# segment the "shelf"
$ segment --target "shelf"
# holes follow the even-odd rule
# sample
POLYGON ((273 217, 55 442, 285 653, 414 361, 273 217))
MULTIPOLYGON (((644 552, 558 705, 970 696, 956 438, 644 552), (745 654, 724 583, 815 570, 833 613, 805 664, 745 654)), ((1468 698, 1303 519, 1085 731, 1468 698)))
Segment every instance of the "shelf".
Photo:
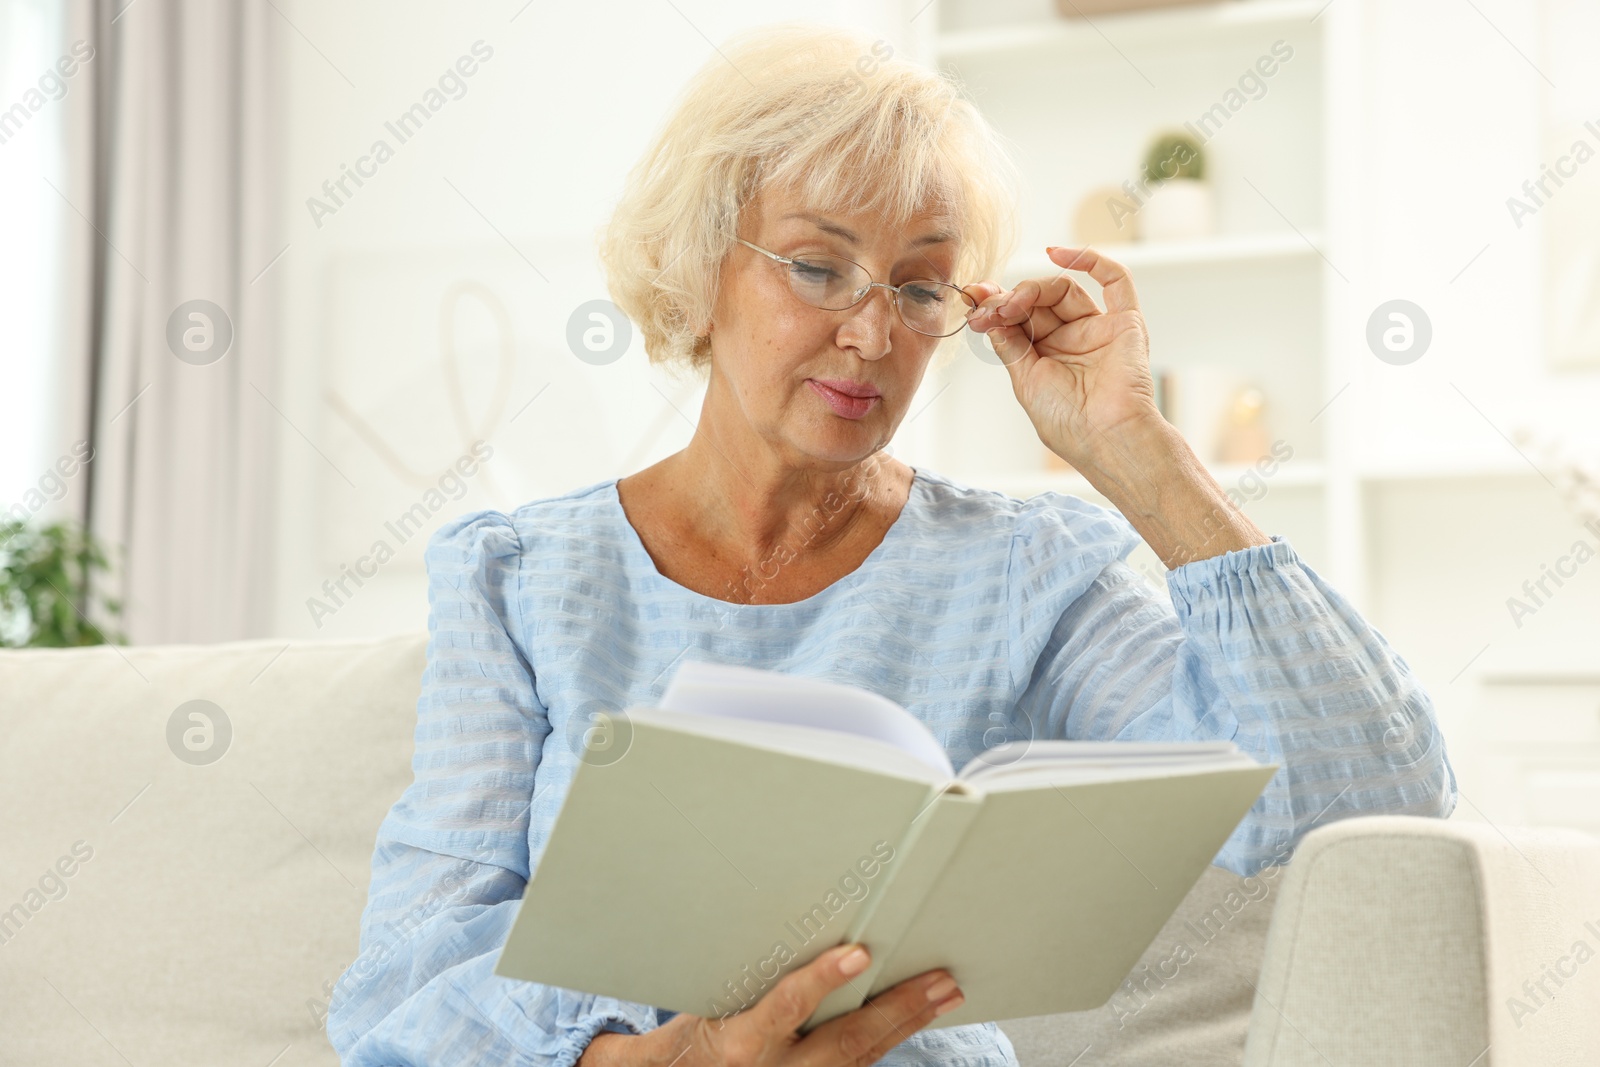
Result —
POLYGON ((1554 666, 1547 668, 1529 668, 1486 671, 1479 675, 1481 683, 1487 686, 1575 686, 1600 689, 1600 672, 1591 667, 1565 666, 1554 666))
POLYGON ((1448 459, 1376 465, 1359 470, 1358 476, 1361 480, 1372 483, 1526 476, 1536 478, 1541 476, 1530 464, 1516 457, 1509 457, 1503 460, 1488 461, 1467 459, 1463 460, 1448 459))
MULTIPOLYGON (((1290 231, 1226 235, 1176 242, 1126 243, 1100 246, 1095 249, 1127 267, 1142 269, 1162 267, 1219 266, 1255 261, 1290 260, 1317 257, 1322 236, 1320 231, 1290 231)), ((1041 252, 1015 257, 1007 266, 1007 277, 1024 277, 1055 273, 1062 270, 1041 252)))
MULTIPOLYGON (((951 477, 970 485, 994 488, 1016 495, 1031 495, 1045 491, 1055 491, 1077 496, 1098 495, 1085 478, 1074 472, 1041 470, 953 472, 951 477)), ((1370 468, 1355 475, 1359 481, 1375 483, 1516 476, 1539 477, 1538 473, 1524 463, 1514 461, 1505 463, 1444 463, 1370 468)), ((1270 495, 1273 489, 1320 489, 1329 481, 1329 474, 1323 462, 1289 462, 1281 465, 1277 471, 1263 479, 1270 495)), ((1214 464, 1207 469, 1224 489, 1235 488, 1251 467, 1246 465, 1214 464)))
MULTIPOLYGON (((1193 240, 1096 244, 1095 249, 1130 268, 1164 337, 1186 339, 1187 356, 1167 356, 1176 369, 1215 364, 1254 380, 1275 399, 1273 421, 1295 423, 1297 457, 1263 478, 1244 466, 1205 464, 1217 483, 1253 515, 1303 542, 1308 559, 1357 604, 1386 603, 1372 582, 1387 547, 1376 544, 1389 496, 1420 491, 1452 504, 1474 499, 1480 485, 1508 492, 1538 484, 1539 473, 1509 447, 1499 457, 1489 441, 1452 456, 1448 447, 1423 436, 1378 448, 1361 418, 1319 418, 1329 393, 1375 375, 1363 339, 1367 312, 1327 262, 1358 261, 1381 230, 1363 209, 1376 189, 1361 164, 1383 140, 1358 99, 1375 38, 1344 6, 1321 0, 1232 0, 1073 19, 1055 17, 1047 1, 1005 6, 1016 17, 1003 22, 979 0, 941 0, 927 9, 923 53, 971 88, 977 105, 1014 141, 1034 196, 1017 222, 1025 241, 993 279, 1005 286, 1064 273, 1042 253, 1045 243, 1073 245, 1071 217, 1087 190, 1137 170, 1139 133, 1202 111, 1278 37, 1294 45, 1297 82, 1274 85, 1273 104, 1226 128, 1228 165, 1215 168, 1224 232, 1193 240), (1132 83, 1128 64, 1148 74, 1110 115, 1057 105, 1089 73, 1132 83), (1272 178, 1249 177, 1268 193, 1293 188, 1296 203, 1267 203, 1237 176, 1271 163, 1272 178), (1268 303, 1256 309, 1234 306, 1239 294, 1260 290, 1268 303)), ((1024 498, 1049 490, 1106 504, 1078 474, 1047 469, 1026 427, 990 431, 1000 413, 968 410, 981 403, 1015 413, 1006 383, 975 382, 969 402, 939 407, 923 427, 930 454, 952 478, 1024 498)), ((1099 300, 1086 272, 1071 271, 1099 300)), ((1198 389, 1195 402, 1214 406, 1198 389)))
MULTIPOLYGON (((1035 470, 1004 473, 973 474, 951 473, 950 477, 965 484, 995 489, 1006 494, 1024 498, 1048 491, 1083 497, 1099 495, 1084 477, 1074 472, 1035 470)), ((1273 474, 1261 477, 1268 490, 1263 499, 1279 489, 1319 489, 1326 483, 1326 473, 1322 463, 1294 463, 1281 464, 1273 474)), ((1246 472, 1255 469, 1246 465, 1217 464, 1207 468, 1224 490, 1236 488, 1246 472)))
POLYGON ((1135 46, 1147 43, 1178 42, 1191 47, 1196 35, 1266 27, 1276 24, 1314 30, 1320 25, 1311 21, 1327 0, 1232 0, 1199 7, 1148 10, 1097 16, 1093 20, 1060 18, 981 28, 946 31, 936 36, 936 53, 941 60, 1006 59, 1028 50, 1075 51, 1135 46), (1117 45, 1108 45, 1108 36, 1114 36, 1117 45))

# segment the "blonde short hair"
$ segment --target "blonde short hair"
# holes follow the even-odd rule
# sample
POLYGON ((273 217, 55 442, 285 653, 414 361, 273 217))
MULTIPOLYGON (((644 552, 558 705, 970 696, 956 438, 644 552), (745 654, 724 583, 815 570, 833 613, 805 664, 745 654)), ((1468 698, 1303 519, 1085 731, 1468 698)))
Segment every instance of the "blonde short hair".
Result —
POLYGON ((612 300, 640 328, 651 363, 706 374, 710 364, 709 326, 723 260, 735 241, 740 210, 765 188, 792 189, 819 211, 874 212, 898 227, 919 211, 935 211, 961 238, 954 281, 960 284, 994 278, 1009 257, 1016 240, 1017 171, 1005 145, 950 76, 893 56, 893 46, 848 30, 785 22, 745 32, 726 43, 690 81, 654 141, 628 175, 620 202, 600 235, 600 255, 612 300))

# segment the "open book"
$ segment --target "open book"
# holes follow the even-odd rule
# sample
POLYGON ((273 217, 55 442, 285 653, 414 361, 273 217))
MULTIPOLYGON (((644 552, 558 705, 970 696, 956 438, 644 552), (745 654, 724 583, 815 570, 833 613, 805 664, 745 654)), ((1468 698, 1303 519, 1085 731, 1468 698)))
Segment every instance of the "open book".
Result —
POLYGON ((810 1030, 908 977, 946 967, 966 994, 962 1006, 931 1021, 931 1028, 1094 1008, 1107 1002, 1278 769, 1256 762, 1231 743, 1014 741, 988 748, 956 773, 935 734, 902 706, 858 687, 763 670, 690 661, 680 664, 657 707, 631 707, 595 725, 494 973, 711 1018, 754 1004, 778 978, 836 944, 859 940, 872 952, 870 968, 827 997, 803 1029, 810 1030))

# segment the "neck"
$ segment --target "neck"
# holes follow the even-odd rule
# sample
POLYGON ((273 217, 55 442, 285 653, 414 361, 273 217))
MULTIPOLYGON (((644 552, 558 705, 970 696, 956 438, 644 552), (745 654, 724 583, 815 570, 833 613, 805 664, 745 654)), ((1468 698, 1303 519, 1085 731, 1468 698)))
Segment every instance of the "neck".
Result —
POLYGON ((871 515, 890 496, 892 458, 880 450, 850 464, 838 466, 797 466, 784 463, 766 449, 735 450, 702 420, 688 446, 671 458, 672 479, 689 505, 689 518, 708 540, 728 547, 732 555, 763 560, 785 545, 797 555, 806 550, 825 549, 840 544, 862 518, 871 515))

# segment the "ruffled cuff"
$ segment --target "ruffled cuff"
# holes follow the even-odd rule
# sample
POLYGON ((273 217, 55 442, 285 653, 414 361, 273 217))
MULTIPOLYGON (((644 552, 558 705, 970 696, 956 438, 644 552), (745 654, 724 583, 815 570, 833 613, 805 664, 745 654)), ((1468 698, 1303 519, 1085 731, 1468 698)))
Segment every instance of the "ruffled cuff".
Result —
POLYGON ((1279 534, 1272 534, 1270 544, 1249 546, 1185 564, 1169 570, 1166 575, 1167 586, 1175 609, 1182 621, 1195 610, 1198 602, 1223 592, 1244 593, 1248 587, 1260 588, 1266 574, 1292 567, 1308 569, 1292 545, 1279 534))
POLYGON ((597 1034, 604 1032, 639 1035, 657 1027, 657 1010, 653 1007, 604 996, 592 996, 588 1007, 573 1021, 563 1023, 565 1038, 563 1045, 548 1063, 547 1067, 572 1067, 582 1055, 597 1034))

